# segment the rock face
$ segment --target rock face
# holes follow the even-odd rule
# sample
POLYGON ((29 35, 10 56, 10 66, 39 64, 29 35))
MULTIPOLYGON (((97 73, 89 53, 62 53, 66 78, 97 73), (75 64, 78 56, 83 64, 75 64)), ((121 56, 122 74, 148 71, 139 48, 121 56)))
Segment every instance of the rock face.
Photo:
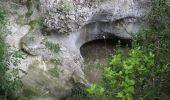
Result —
POLYGON ((13 34, 7 37, 7 42, 11 45, 23 50, 27 55, 25 59, 21 60, 21 65, 18 67, 26 72, 26 74, 22 74, 22 80, 24 84, 23 92, 28 95, 33 94, 37 98, 48 98, 56 100, 57 98, 59 99, 71 95, 71 90, 73 89, 74 83, 80 83, 84 85, 88 85, 89 83, 84 74, 83 69, 83 59, 80 52, 80 47, 85 43, 93 40, 102 39, 106 38, 111 39, 119 38, 121 40, 132 40, 132 37, 127 33, 134 33, 140 31, 140 24, 145 21, 145 17, 149 11, 149 0, 36 0, 18 0, 18 2, 15 2, 16 6, 15 11, 11 10, 15 8, 11 8, 14 3, 9 4, 4 2, 3 3, 10 6, 6 8, 8 8, 10 12, 9 20, 10 24, 8 25, 9 29, 13 34), (38 21, 41 17, 43 19, 43 23, 39 24, 38 21), (15 37, 17 42, 12 42, 15 37), (18 9, 24 9, 21 11, 18 9), (21 38, 16 38, 19 36, 21 38))

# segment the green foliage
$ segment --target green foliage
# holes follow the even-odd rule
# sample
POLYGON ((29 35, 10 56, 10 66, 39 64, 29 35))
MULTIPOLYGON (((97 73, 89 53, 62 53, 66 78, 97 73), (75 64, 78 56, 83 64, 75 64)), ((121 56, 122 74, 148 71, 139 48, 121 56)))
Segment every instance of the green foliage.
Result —
POLYGON ((58 53, 60 51, 60 47, 59 44, 56 44, 51 42, 47 40, 43 41, 45 42, 45 46, 49 49, 53 51, 54 53, 58 53))
MULTIPOLYGON (((0 68, 4 68, 2 69, 5 70, 7 69, 3 66, 5 65, 6 66, 4 61, 5 59, 5 54, 7 54, 6 49, 7 51, 7 45, 5 43, 4 37, 5 33, 3 32, 5 32, 4 27, 5 23, 4 18, 5 20, 5 16, 3 11, 0 11, 0 61, 1 65, 0 63, 0 68)), ((3 70, 0 74, 4 74, 3 70)))
POLYGON ((86 87, 84 86, 81 85, 83 84, 75 83, 74 83, 72 91, 72 94, 69 99, 68 97, 68 100, 91 100, 86 98, 88 98, 86 91, 86 87))
POLYGON ((54 64, 53 68, 49 69, 48 72, 54 77, 58 77, 59 75, 59 68, 58 70, 59 61, 55 59, 50 62, 54 64))
POLYGON ((89 93, 91 95, 98 96, 102 96, 104 93, 104 88, 101 87, 95 84, 91 84, 90 86, 86 88, 87 93, 89 93))
POLYGON ((152 2, 151 1, 152 5, 151 12, 150 12, 148 20, 150 27, 152 30, 153 31, 157 32, 158 33, 165 29, 167 25, 169 25, 170 23, 166 20, 169 20, 168 16, 169 18, 170 16, 170 6, 165 2, 168 0, 151 0, 152 2))
POLYGON ((133 49, 126 55, 124 53, 120 52, 110 58, 112 59, 109 60, 109 64, 104 67, 103 72, 103 81, 101 85, 103 87, 98 87, 98 85, 93 84, 89 87, 86 90, 88 94, 98 96, 96 97, 100 96, 95 94, 99 94, 103 96, 100 98, 103 98, 109 100, 116 99, 127 100, 142 99, 140 100, 147 99, 152 99, 156 96, 158 95, 160 87, 157 83, 161 81, 161 78, 163 75, 167 70, 167 68, 163 68, 159 66, 156 65, 155 59, 155 55, 151 52, 147 52, 139 47, 137 47, 133 49))
POLYGON ((120 98, 123 100, 131 100, 135 99, 134 97, 136 96, 137 98, 144 99, 145 94, 143 94, 145 90, 151 87, 153 87, 149 85, 152 84, 152 86, 154 82, 153 79, 156 78, 157 78, 158 70, 159 69, 153 70, 155 67, 154 54, 150 52, 151 53, 147 53, 143 52, 139 47, 131 50, 128 55, 122 55, 121 53, 114 56, 112 58, 108 66, 109 67, 105 67, 103 73, 104 86, 106 91, 104 92, 108 95, 112 95, 114 99, 115 98, 120 98))
POLYGON ((166 20, 170 20, 170 6, 166 4, 166 0, 152 0, 152 8, 149 16, 148 21, 149 28, 147 28, 140 34, 136 37, 135 36, 135 41, 134 43, 141 46, 142 48, 142 49, 154 52, 154 53, 157 58, 157 60, 162 60, 162 63, 165 63, 170 62, 170 57, 169 59, 170 51, 170 45, 169 47, 170 39, 169 41, 170 36, 169 31, 170 33, 170 22, 166 20))
MULTIPOLYGON (((168 78, 170 75, 170 44, 169 46, 170 40, 170 18, 170 7, 166 2, 166 0, 152 0, 152 7, 148 20, 149 30, 148 28, 146 29, 140 34, 136 37, 135 38, 134 44, 136 45, 140 45, 143 50, 145 50, 145 52, 150 52, 150 51, 154 53, 155 57, 154 56, 155 62, 159 70, 158 71, 160 70, 160 73, 156 76, 159 76, 159 81, 158 81, 154 84, 157 84, 157 89, 155 90, 154 88, 154 92, 148 92, 149 94, 157 92, 157 95, 159 92, 159 95, 164 94, 165 94, 169 95, 170 83, 170 79, 168 78)), ((155 68, 154 70, 156 70, 155 68)), ((148 91, 150 91, 149 89, 148 91)))
POLYGON ((33 20, 29 22, 29 24, 31 27, 31 29, 35 29, 37 27, 41 26, 43 23, 43 19, 42 18, 38 18, 40 19, 33 20))
POLYGON ((5 43, 5 39, 8 34, 9 36, 9 32, 6 28, 6 14, 5 12, 0 10, 0 98, 2 97, 3 100, 12 99, 13 99, 16 94, 15 95, 14 91, 17 91, 22 88, 22 84, 20 80, 19 73, 19 69, 16 68, 19 62, 19 59, 23 58, 22 54, 20 54, 20 51, 16 50, 16 49, 9 46, 5 43))
POLYGON ((22 96, 17 99, 18 100, 34 100, 31 96, 25 97, 26 96, 22 96))
POLYGON ((20 50, 19 50, 14 47, 8 47, 8 52, 6 56, 6 59, 8 59, 8 66, 16 66, 14 67, 18 66, 19 62, 20 64, 20 59, 24 59, 24 53, 20 50))
POLYGON ((34 4, 33 0, 28 0, 26 6, 27 4, 28 11, 26 15, 28 17, 29 17, 33 14, 34 8, 34 4))
MULTIPOLYGON (((4 42, 3 38, 7 35, 6 34, 7 31, 5 27, 6 23, 6 18, 5 20, 6 16, 6 13, 4 11, 0 10, 0 33, 1 37, 0 38, 2 43, 4 42)), ((2 45, 2 44, 1 43, 1 45, 2 45)))
POLYGON ((170 20, 170 8, 165 2, 167 1, 163 0, 152 0, 152 9, 149 16, 148 21, 149 28, 146 29, 141 33, 135 37, 134 38, 133 47, 135 48, 131 50, 128 55, 123 55, 120 53, 116 54, 111 60, 108 66, 110 66, 105 68, 104 67, 103 76, 104 80, 104 85, 107 95, 112 95, 114 99, 115 98, 117 97, 122 99, 123 100, 130 99, 128 100, 137 99, 152 99, 155 97, 165 93, 164 91, 170 88, 168 84, 170 84, 169 76, 170 70, 170 44, 169 46, 170 40, 170 22, 166 20, 170 20))
MULTIPOLYGON (((9 49, 9 48, 7 44, 6 44, 4 39, 8 32, 6 28, 6 24, 5 13, 2 11, 0 11, 0 95, 3 95, 5 99, 8 96, 13 94, 12 92, 16 90, 21 86, 21 82, 19 81, 18 70, 16 69, 10 70, 9 67, 11 64, 11 63, 13 64, 16 65, 12 62, 9 61, 12 60, 14 61, 13 59, 8 59, 13 55, 10 55, 9 51, 8 53, 9 49)), ((16 62, 16 59, 15 61, 16 62)))

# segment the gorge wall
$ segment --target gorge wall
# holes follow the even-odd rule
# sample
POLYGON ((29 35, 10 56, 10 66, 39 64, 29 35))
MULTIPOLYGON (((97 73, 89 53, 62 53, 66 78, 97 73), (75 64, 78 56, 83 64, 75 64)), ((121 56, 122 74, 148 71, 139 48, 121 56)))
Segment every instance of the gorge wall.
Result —
POLYGON ((108 39, 113 39, 117 38, 121 40, 128 40, 130 41, 134 38, 128 33, 135 33, 140 31, 142 25, 145 21, 150 7, 150 0, 11 0, 11 2, 5 1, 2 0, 0 3, 4 5, 8 14, 9 23, 7 26, 12 34, 8 36, 6 40, 10 45, 18 49, 21 49, 24 53, 24 59, 21 59, 21 63, 18 67, 21 71, 21 78, 24 85, 23 94, 32 95, 36 98, 40 99, 45 98, 54 100, 62 98, 70 95, 75 83, 79 83, 83 85, 89 85, 90 83, 86 78, 84 72, 83 58, 80 52, 80 47, 84 44, 91 41, 105 38, 108 39))

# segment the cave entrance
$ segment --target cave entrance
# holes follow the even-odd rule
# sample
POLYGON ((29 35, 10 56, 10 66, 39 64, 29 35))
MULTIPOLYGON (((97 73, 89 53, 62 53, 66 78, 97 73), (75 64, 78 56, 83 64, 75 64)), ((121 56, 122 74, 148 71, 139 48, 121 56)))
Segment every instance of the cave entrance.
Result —
POLYGON ((95 62, 101 60, 99 61, 104 62, 105 60, 109 55, 110 54, 114 52, 115 50, 115 46, 117 45, 113 44, 116 42, 112 39, 105 39, 107 40, 101 39, 97 39, 99 40, 94 40, 86 43, 82 46, 81 46, 80 50, 81 54, 85 61, 86 62, 95 62))
POLYGON ((106 62, 106 60, 111 54, 115 54, 113 53, 115 52, 117 48, 116 49, 116 44, 117 46, 120 40, 121 51, 122 50, 126 52, 129 48, 130 46, 131 48, 131 44, 129 44, 129 40, 112 39, 98 39, 96 40, 95 40, 88 42, 81 46, 80 50, 81 54, 85 61, 86 62, 93 62, 100 61, 98 62, 102 63, 106 62))
POLYGON ((95 83, 101 79, 101 64, 103 64, 107 63, 108 59, 107 59, 110 55, 114 55, 115 51, 118 49, 116 45, 120 42, 121 47, 119 48, 125 52, 127 52, 129 48, 128 46, 129 44, 129 40, 112 39, 98 39, 96 40, 95 40, 88 42, 81 46, 80 50, 81 54, 84 59, 85 70, 84 70, 88 80, 91 82, 95 83))

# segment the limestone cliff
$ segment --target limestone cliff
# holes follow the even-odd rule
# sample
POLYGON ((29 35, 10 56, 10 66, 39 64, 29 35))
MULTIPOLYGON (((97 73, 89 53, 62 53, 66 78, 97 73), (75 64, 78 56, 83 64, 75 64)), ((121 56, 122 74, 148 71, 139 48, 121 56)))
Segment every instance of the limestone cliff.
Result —
POLYGON ((21 59, 21 63, 18 67, 26 73, 21 73, 22 81, 24 85, 23 94, 30 94, 37 98, 41 99, 43 98, 52 99, 56 100, 56 98, 60 99, 71 94, 71 89, 73 89, 74 83, 79 83, 84 85, 88 85, 89 83, 84 74, 83 69, 83 59, 80 52, 80 47, 85 43, 93 40, 105 38, 109 38, 113 39, 116 37, 123 39, 132 40, 133 38, 127 33, 134 33, 139 31, 141 23, 144 22, 147 15, 149 11, 149 7, 150 3, 149 0, 13 0, 9 1, 1 1, 1 6, 5 5, 6 11, 8 11, 9 16, 8 17, 9 21, 8 28, 12 33, 12 34, 8 36, 6 40, 10 45, 23 50, 25 53, 25 58, 21 59))

